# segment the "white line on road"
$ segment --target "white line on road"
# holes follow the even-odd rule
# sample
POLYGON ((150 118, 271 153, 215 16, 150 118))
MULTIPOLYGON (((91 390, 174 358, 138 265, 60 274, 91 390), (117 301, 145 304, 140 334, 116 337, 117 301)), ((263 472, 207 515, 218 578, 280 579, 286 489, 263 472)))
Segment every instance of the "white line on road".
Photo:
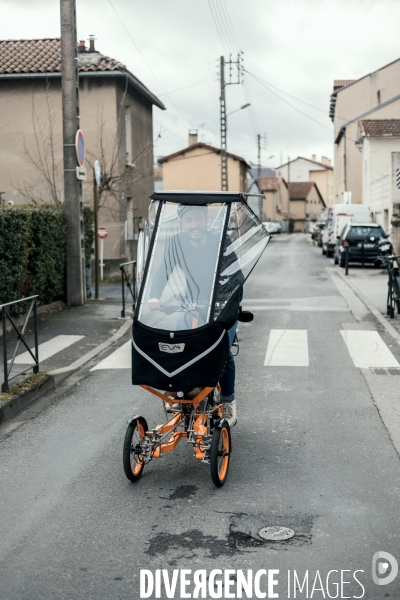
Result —
POLYGON ((91 371, 109 369, 131 369, 131 341, 128 341, 123 345, 91 369, 91 371))
POLYGON ((296 366, 305 367, 309 366, 308 341, 307 330, 293 330, 288 329, 284 330, 272 329, 270 332, 267 350, 265 359, 264 366, 296 366))
POLYGON ((350 355, 353 360, 355 366, 361 368, 381 368, 400 367, 400 365, 382 339, 378 332, 365 330, 341 330, 341 334, 345 342, 350 355))
MULTIPOLYGON (((86 336, 80 335, 59 335, 43 343, 38 346, 39 354, 39 359, 40 363, 46 360, 84 338, 86 336)), ((30 354, 27 351, 16 357, 14 364, 33 364, 34 362, 30 354)), ((32 349, 32 353, 35 354, 34 349, 32 349)))

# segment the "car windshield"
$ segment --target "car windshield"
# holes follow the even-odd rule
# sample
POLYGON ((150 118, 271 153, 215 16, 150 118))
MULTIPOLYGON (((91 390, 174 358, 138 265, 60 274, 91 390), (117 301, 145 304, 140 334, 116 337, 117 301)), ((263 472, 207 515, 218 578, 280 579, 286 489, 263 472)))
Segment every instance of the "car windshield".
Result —
POLYGON ((383 237, 384 233, 381 227, 364 226, 358 225, 360 226, 354 226, 350 227, 349 232, 348 230, 347 238, 351 239, 360 238, 367 238, 372 237, 379 238, 383 237))

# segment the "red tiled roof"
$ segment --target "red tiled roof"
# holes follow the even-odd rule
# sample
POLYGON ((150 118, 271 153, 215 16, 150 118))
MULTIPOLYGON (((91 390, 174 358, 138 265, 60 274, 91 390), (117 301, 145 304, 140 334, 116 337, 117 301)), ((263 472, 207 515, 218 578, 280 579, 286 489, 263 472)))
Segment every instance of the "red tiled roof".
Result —
MULTIPOLYGON (((59 38, 53 39, 19 40, 8 40, 0 41, 0 74, 34 73, 61 72, 61 43, 59 38)), ((103 71, 126 70, 126 66, 112 58, 100 54, 100 62, 98 65, 92 64, 84 64, 79 67, 79 71, 103 71)))
POLYGON ((315 184, 314 182, 295 182, 290 184, 290 199, 306 199, 310 191, 315 184))
POLYGON ((363 120, 359 120, 358 124, 360 129, 360 132, 363 137, 389 137, 400 136, 400 119, 365 119, 363 120))
POLYGON ((344 80, 334 80, 334 89, 344 87, 351 83, 352 83, 356 80, 352 79, 348 79, 344 80))
POLYGON ((266 177, 262 178, 258 178, 257 180, 259 187, 261 191, 276 191, 279 189, 279 185, 280 181, 278 177, 266 177))
MULTIPOLYGON (((157 160, 161 164, 169 160, 174 158, 188 153, 195 149, 199 148, 203 148, 209 150, 210 152, 220 154, 221 149, 205 143, 203 142, 197 142, 178 151, 168 155, 162 157, 157 160)), ((249 170, 250 166, 243 157, 227 152, 228 156, 244 163, 249 170)))

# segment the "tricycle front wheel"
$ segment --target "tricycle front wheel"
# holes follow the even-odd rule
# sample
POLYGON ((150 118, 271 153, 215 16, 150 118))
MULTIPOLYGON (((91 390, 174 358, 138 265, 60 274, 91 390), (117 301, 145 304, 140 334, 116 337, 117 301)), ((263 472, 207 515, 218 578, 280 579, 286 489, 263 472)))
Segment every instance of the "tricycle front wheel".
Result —
POLYGON ((131 422, 128 426, 125 436, 123 448, 123 463, 125 475, 130 481, 135 482, 141 477, 144 466, 144 455, 140 452, 148 429, 146 420, 142 417, 138 417, 131 422))
POLYGON ((214 430, 212 438, 210 456, 211 477, 213 482, 217 487, 221 487, 225 482, 227 478, 229 466, 231 449, 231 440, 230 429, 228 423, 224 422, 221 426, 217 425, 214 430))

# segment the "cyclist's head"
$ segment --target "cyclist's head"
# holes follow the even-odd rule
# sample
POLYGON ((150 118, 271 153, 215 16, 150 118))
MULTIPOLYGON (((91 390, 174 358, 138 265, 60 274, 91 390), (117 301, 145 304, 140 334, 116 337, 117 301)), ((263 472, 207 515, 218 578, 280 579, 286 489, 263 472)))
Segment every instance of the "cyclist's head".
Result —
POLYGON ((208 206, 186 205, 179 205, 177 211, 179 218, 180 218, 183 231, 189 235, 192 241, 197 242, 201 240, 204 236, 207 228, 208 210, 208 206))

